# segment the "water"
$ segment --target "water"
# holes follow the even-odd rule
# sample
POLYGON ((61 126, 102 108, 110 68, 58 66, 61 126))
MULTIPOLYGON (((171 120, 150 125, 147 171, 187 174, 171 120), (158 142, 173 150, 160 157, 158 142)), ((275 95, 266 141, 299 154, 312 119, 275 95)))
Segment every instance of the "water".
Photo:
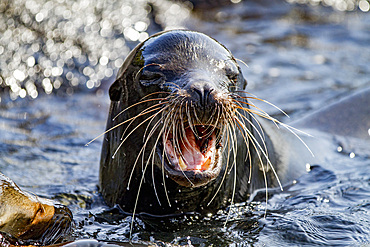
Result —
MULTIPOLYGON (((0 114, 0 171, 11 178, 24 189, 68 205, 73 212, 76 225, 73 233, 65 240, 90 238, 106 242, 127 243, 130 235, 131 217, 118 214, 119 210, 106 207, 97 193, 98 174, 101 143, 100 139, 85 147, 86 143, 104 131, 109 104, 107 90, 128 51, 139 41, 160 30, 175 27, 185 27, 207 33, 226 45, 237 58, 247 63, 248 67, 241 64, 244 74, 248 81, 248 90, 262 98, 269 100, 290 114, 291 119, 287 119, 276 111, 267 107, 267 111, 286 122, 293 121, 342 97, 370 86, 370 16, 366 8, 368 1, 298 1, 304 4, 281 1, 249 1, 191 12, 186 4, 163 1, 125 1, 120 3, 101 1, 61 1, 45 3, 41 1, 2 1, 0 5, 0 74, 1 107, 0 114)), ((216 215, 204 218, 194 215, 179 218, 151 220, 144 217, 135 220, 132 241, 140 244, 214 246, 237 245, 270 246, 307 246, 318 245, 341 246, 361 246, 370 244, 370 158, 367 139, 355 146, 343 144, 325 163, 315 165, 293 185, 282 192, 272 190, 266 206, 263 191, 257 193, 253 202, 232 207, 230 214, 222 210, 216 215)))

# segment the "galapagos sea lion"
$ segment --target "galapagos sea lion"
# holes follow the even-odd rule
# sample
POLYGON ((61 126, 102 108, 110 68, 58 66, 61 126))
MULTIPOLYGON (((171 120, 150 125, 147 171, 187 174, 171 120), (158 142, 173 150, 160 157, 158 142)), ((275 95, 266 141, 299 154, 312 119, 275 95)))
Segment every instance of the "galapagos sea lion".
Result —
POLYGON ((31 244, 38 245, 47 245, 55 243, 71 230, 72 215, 67 207, 57 204, 50 200, 35 196, 21 190, 12 180, 0 173, 0 245, 27 245, 31 244))
MULTIPOLYGON (((257 108, 248 100, 256 97, 244 92, 246 82, 234 57, 226 48, 208 36, 197 32, 177 30, 158 34, 141 43, 129 54, 109 92, 112 101, 101 156, 100 179, 100 190, 108 205, 118 204, 124 211, 164 215, 188 212, 214 212, 235 202, 245 202, 254 190, 259 188, 279 186, 278 178, 282 184, 294 179, 304 172, 306 163, 312 161, 313 157, 296 135, 293 128, 283 124, 257 108)), ((38 198, 21 191, 10 179, 0 174, 0 236, 5 234, 20 244, 47 244, 54 243, 69 230, 72 217, 68 209, 58 207, 50 201, 38 198)), ((293 126, 319 130, 335 135, 350 135, 356 138, 369 138, 370 121, 369 110, 370 88, 334 105, 313 114, 293 126), (342 119, 356 119, 351 123, 342 119), (350 106, 352 111, 343 111, 350 106)), ((336 145, 327 140, 304 139, 311 149, 334 150, 336 145)), ((87 244, 95 244, 90 239, 87 244)), ((81 241, 72 244, 85 244, 81 241)))
POLYGON ((258 188, 279 186, 289 180, 297 177, 305 171, 305 164, 311 156, 302 143, 298 144, 306 151, 299 157, 309 157, 290 167, 292 157, 284 154, 291 152, 286 145, 296 146, 299 141, 292 128, 281 123, 253 105, 249 100, 255 97, 245 92, 246 81, 236 60, 228 49, 207 35, 198 32, 183 30, 175 30, 159 33, 149 38, 133 49, 126 59, 109 91, 111 103, 105 136, 102 149, 100 169, 100 191, 108 205, 119 205, 124 211, 132 213, 139 212, 157 215, 177 214, 187 212, 213 212, 232 203, 246 201, 252 192, 258 188), (295 140, 293 145, 287 142, 275 130, 266 132, 265 128, 276 128, 276 124, 284 127, 295 140), (258 120, 256 115, 265 120, 258 120))

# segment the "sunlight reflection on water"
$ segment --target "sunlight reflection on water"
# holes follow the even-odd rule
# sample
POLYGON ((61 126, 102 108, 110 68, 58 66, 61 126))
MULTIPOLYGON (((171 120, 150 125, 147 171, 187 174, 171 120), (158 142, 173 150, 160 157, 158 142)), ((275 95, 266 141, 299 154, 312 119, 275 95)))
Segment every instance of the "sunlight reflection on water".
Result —
POLYGON ((136 43, 144 40, 149 36, 148 32, 161 31, 157 28, 150 28, 151 21, 149 13, 155 8, 159 8, 158 12, 164 12, 162 20, 158 18, 157 22, 163 24, 162 28, 177 27, 180 20, 187 17, 189 10, 181 7, 177 4, 164 1, 157 1, 152 4, 144 0, 110 1, 100 1, 96 2, 87 0, 76 1, 25 1, 21 0, 13 1, 1 1, 0 8, 0 29, 3 34, 0 38, 0 63, 1 71, 0 88, 8 88, 12 99, 28 97, 36 98, 41 90, 48 94, 62 87, 65 93, 70 94, 78 87, 85 89, 99 88, 102 81, 111 80, 117 69, 122 65, 124 57, 136 43))
MULTIPOLYGON (((0 2, 0 102, 9 94, 14 101, 6 101, 0 112, 0 170, 26 188, 42 196, 55 199, 68 205, 74 213, 77 224, 73 238, 93 238, 106 241, 128 241, 131 218, 116 214, 103 204, 97 192, 101 139, 86 147, 86 143, 104 131, 109 101, 106 90, 130 49, 149 35, 161 30, 183 26, 205 32, 223 43, 239 58, 247 62, 249 66, 241 66, 249 84, 247 89, 272 102, 292 114, 293 118, 323 106, 344 95, 369 85, 368 17, 364 16, 369 9, 369 0, 287 0, 290 4, 272 1, 246 1, 233 5, 191 14, 189 5, 161 0, 152 1, 136 0, 114 1, 72 0, 44 1, 9 0, 0 2), (71 95, 73 97, 59 97, 52 94, 71 95), (354 10, 350 14, 339 10, 354 10)), ((212 243, 216 246, 236 243, 256 245, 273 244, 280 246, 287 244, 356 244, 368 241, 369 223, 369 158, 350 148, 338 144, 335 151, 344 158, 332 162, 333 172, 310 163, 310 173, 302 178, 289 190, 276 194, 268 204, 268 216, 264 218, 265 211, 264 198, 253 206, 239 205, 233 209, 230 222, 225 229, 226 210, 202 220, 172 220, 169 225, 177 226, 170 230, 138 220, 134 235, 135 240, 161 244, 212 243)))

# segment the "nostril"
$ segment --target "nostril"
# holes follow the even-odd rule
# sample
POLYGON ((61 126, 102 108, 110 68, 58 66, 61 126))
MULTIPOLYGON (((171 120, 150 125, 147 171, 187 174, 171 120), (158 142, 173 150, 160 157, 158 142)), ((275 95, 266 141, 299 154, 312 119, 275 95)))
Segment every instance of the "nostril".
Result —
POLYGON ((200 105, 205 106, 206 106, 213 102, 212 97, 212 93, 214 90, 214 89, 208 86, 203 86, 201 87, 193 87, 194 96, 198 98, 200 105))
POLYGON ((199 88, 193 88, 193 90, 197 95, 199 98, 200 101, 203 97, 203 93, 204 94, 203 90, 202 90, 199 88))
POLYGON ((210 98, 211 94, 214 90, 213 88, 208 88, 204 90, 204 98, 208 100, 210 98))

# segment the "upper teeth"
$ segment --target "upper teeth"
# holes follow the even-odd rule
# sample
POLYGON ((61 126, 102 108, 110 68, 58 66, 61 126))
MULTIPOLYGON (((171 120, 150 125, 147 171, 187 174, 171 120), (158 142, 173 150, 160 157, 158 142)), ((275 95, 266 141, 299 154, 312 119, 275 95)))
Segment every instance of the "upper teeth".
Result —
POLYGON ((184 161, 182 157, 180 155, 178 159, 179 161, 179 166, 181 170, 185 170, 187 167, 187 166, 184 161))

